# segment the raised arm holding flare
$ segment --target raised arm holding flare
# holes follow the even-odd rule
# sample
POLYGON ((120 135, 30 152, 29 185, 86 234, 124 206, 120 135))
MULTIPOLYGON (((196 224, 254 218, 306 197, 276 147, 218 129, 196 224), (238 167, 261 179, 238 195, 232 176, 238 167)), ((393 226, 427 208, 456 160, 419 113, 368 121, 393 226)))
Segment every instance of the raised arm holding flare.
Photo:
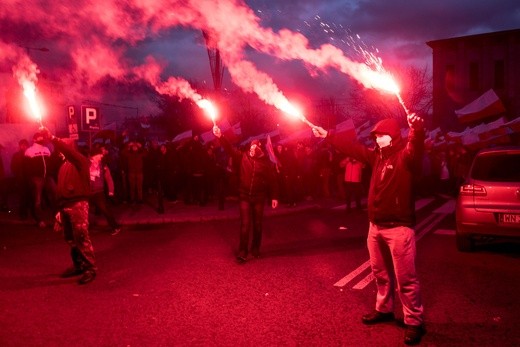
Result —
POLYGON ((278 189, 274 165, 269 159, 262 149, 261 141, 255 140, 252 141, 249 148, 246 152, 242 152, 235 149, 232 146, 222 134, 219 126, 213 126, 213 134, 218 138, 223 148, 240 166, 239 177, 239 199, 241 226, 240 227, 240 239, 239 248, 236 258, 238 263, 242 264, 246 262, 249 251, 249 235, 251 227, 252 229, 252 241, 250 250, 253 257, 259 258, 262 233, 262 224, 265 201, 269 195, 271 198, 271 207, 275 209, 278 205, 278 189))
POLYGON ((372 173, 368 196, 368 209, 369 227, 367 243, 372 271, 376 280, 377 292, 375 310, 362 317, 362 322, 367 325, 394 320, 394 295, 396 287, 403 307, 404 321, 406 328, 404 340, 405 344, 418 344, 425 333, 423 315, 423 307, 420 294, 420 286, 415 267, 416 248, 415 243, 415 200, 413 190, 413 178, 417 173, 423 156, 424 140, 423 119, 414 114, 410 114, 407 119, 410 130, 407 141, 402 138, 400 128, 396 119, 383 119, 375 125, 371 134, 377 145, 374 150, 358 143, 342 138, 320 127, 314 127, 313 132, 316 137, 324 138, 335 146, 340 151, 372 167, 372 173))

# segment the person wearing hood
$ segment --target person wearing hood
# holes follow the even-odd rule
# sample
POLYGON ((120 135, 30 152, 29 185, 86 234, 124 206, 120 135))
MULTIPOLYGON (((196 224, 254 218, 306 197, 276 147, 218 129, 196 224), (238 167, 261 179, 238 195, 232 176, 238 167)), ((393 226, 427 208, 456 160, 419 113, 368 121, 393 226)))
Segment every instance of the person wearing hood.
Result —
POLYGON ((246 262, 249 251, 249 235, 251 227, 252 233, 251 253, 255 258, 259 258, 262 233, 262 224, 265 201, 269 193, 272 200, 271 207, 275 209, 278 205, 278 187, 276 178, 274 165, 262 149, 260 141, 256 140, 251 141, 249 149, 243 153, 233 148, 230 143, 222 134, 219 127, 214 125, 213 130, 214 135, 218 138, 224 150, 233 158, 232 160, 239 164, 239 199, 241 226, 240 227, 240 238, 239 249, 236 258, 238 263, 242 264, 246 262))
POLYGON ((369 228, 367 242, 372 272, 376 280, 377 292, 375 310, 363 316, 362 323, 370 325, 394 320, 394 296, 396 287, 403 307, 404 321, 406 327, 404 341, 408 345, 418 344, 425 333, 423 317, 423 307, 420 294, 420 286, 415 267, 416 248, 415 241, 415 201, 413 189, 414 175, 419 174, 420 164, 423 156, 425 135, 423 127, 423 118, 411 113, 407 118, 410 129, 407 140, 402 139, 398 121, 394 119, 385 119, 378 122, 370 133, 378 145, 373 149, 337 136, 331 131, 327 131, 320 127, 313 127, 315 137, 324 138, 341 152, 371 167, 372 171, 368 196, 368 208, 369 228))

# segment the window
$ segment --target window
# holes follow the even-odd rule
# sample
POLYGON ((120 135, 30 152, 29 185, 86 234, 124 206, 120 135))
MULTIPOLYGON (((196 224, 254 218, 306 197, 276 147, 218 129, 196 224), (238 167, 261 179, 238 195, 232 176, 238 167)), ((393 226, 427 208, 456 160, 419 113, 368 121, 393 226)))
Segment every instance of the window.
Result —
POLYGON ((479 88, 479 64, 476 62, 471 62, 469 68, 469 88, 472 90, 478 90, 479 88))
POLYGON ((506 152, 504 153, 500 153, 477 156, 474 163, 471 176, 474 179, 487 181, 504 182, 520 182, 520 153, 510 153, 506 152))
POLYGON ((456 81, 455 74, 455 67, 453 64, 449 64, 445 66, 445 74, 444 79, 445 87, 447 90, 451 90, 455 85, 456 81))
POLYGON ((497 60, 496 62, 495 60, 494 73, 494 88, 497 89, 504 89, 505 87, 505 72, 504 61, 502 60, 497 60))

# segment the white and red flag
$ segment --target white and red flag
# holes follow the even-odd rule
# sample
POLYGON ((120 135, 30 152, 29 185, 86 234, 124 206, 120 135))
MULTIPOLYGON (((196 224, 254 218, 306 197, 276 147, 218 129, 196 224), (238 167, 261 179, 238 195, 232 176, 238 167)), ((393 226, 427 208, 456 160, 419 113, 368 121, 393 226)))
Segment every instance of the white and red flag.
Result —
POLYGON ((188 130, 186 131, 181 133, 174 137, 172 141, 173 143, 182 142, 192 138, 193 131, 192 130, 188 130))
POLYGON ((469 123, 481 119, 496 115, 505 112, 505 108, 503 104, 492 88, 473 101, 462 108, 455 111, 456 114, 460 123, 469 123))
POLYGON ((336 134, 341 134, 341 136, 345 136, 352 140, 358 139, 357 138, 357 133, 352 119, 350 118, 336 125, 335 130, 336 130, 336 134))
POLYGON ((223 135, 228 139, 230 143, 238 143, 242 136, 241 124, 238 122, 230 126, 227 120, 225 125, 222 121, 221 130, 223 135))

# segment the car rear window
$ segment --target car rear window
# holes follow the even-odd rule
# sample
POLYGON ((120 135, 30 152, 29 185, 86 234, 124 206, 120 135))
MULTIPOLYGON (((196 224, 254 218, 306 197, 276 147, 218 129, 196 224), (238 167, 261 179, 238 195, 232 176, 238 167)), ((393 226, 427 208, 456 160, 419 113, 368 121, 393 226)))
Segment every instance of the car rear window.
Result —
POLYGON ((493 153, 478 155, 475 159, 472 169, 471 178, 478 180, 498 182, 520 182, 520 153, 505 152, 503 153, 493 153))

